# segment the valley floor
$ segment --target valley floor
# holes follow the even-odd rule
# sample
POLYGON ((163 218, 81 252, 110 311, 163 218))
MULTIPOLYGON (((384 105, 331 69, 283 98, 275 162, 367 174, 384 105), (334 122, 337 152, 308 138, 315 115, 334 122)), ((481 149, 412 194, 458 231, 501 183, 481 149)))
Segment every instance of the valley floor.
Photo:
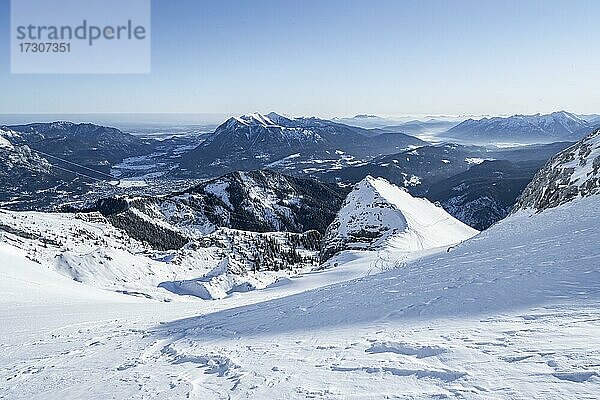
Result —
POLYGON ((343 254, 338 268, 282 282, 278 287, 233 296, 219 301, 159 302, 119 295, 83 286, 60 276, 30 274, 36 266, 5 246, 0 246, 2 265, 0 307, 0 397, 10 399, 130 398, 135 399, 174 398, 221 399, 267 398, 384 399, 595 399, 600 391, 600 252, 599 211, 596 200, 587 198, 535 216, 523 213, 513 216, 454 249, 407 260, 388 271, 377 270, 376 254, 343 254))

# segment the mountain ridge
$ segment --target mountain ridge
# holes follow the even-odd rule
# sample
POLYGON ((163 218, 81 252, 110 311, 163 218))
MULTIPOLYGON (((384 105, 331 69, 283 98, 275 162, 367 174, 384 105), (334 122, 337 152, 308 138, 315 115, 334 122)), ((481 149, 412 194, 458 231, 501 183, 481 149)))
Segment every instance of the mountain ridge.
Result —
POLYGON ((478 120, 470 118, 466 120, 445 132, 447 136, 456 138, 476 140, 522 140, 526 141, 535 140, 556 140, 573 139, 578 140, 588 132, 585 131, 592 128, 590 123, 574 114, 564 111, 558 111, 548 114, 536 114, 528 115, 516 114, 509 117, 486 117, 478 120))
POLYGON ((237 170, 249 170, 263 168, 270 164, 296 154, 304 161, 327 159, 341 152, 356 157, 372 157, 395 150, 427 144, 420 139, 400 133, 374 131, 342 124, 313 117, 287 117, 272 112, 266 115, 255 113, 229 119, 222 124, 198 147, 183 155, 181 161, 182 171, 176 172, 191 175, 221 174, 237 170))

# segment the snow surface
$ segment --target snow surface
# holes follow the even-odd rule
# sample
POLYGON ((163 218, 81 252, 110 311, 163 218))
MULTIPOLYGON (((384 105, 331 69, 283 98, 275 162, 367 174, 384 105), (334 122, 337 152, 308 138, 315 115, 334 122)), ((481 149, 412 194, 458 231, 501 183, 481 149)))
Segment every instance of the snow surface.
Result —
MULTIPOLYGON (((206 245, 189 244, 178 250, 164 251, 155 251, 147 245, 132 239, 112 226, 99 214, 51 214, 35 212, 15 212, 0 210, 0 244, 9 245, 37 264, 40 271, 49 271, 76 282, 84 283, 87 287, 128 294, 128 295, 167 301, 189 301, 188 295, 200 295, 205 299, 218 298, 250 288, 263 288, 288 275, 309 270, 315 266, 309 261, 317 257, 317 252, 298 248, 297 253, 306 259, 292 268, 280 271, 263 271, 246 273, 252 266, 251 260, 256 250, 254 240, 274 239, 284 250, 288 249, 285 233, 251 233, 222 228, 204 237, 206 245), (241 269, 234 275, 225 270, 220 277, 210 276, 210 272, 225 262, 238 265, 241 269), (181 289, 191 282, 195 282, 195 291, 181 289)), ((150 217, 136 210, 144 219, 150 217)))
POLYGON ((25 252, 5 243, 0 243, 0 257, 1 263, 0 280, 2 284, 0 292, 0 303, 4 307, 21 307, 25 305, 37 305, 46 303, 69 305, 74 303, 97 302, 113 302, 126 303, 135 301, 132 299, 82 284, 47 269, 41 268, 39 264, 27 259, 25 252))
POLYGON ((599 196, 586 197, 537 214, 527 211, 519 212, 449 251, 405 254, 389 247, 378 252, 345 252, 328 261, 339 266, 283 280, 265 290, 231 296, 221 301, 160 302, 97 291, 65 278, 30 261, 11 244, 0 244, 0 327, 0 397, 14 399, 107 399, 179 398, 212 399, 280 398, 365 399, 397 398, 414 399, 597 399, 600 385, 600 215, 599 196))
POLYGON ((229 194, 227 190, 229 189, 229 182, 225 181, 217 181, 208 185, 204 188, 204 192, 215 196, 225 203, 228 206, 232 208, 233 207, 231 203, 229 198, 229 194))

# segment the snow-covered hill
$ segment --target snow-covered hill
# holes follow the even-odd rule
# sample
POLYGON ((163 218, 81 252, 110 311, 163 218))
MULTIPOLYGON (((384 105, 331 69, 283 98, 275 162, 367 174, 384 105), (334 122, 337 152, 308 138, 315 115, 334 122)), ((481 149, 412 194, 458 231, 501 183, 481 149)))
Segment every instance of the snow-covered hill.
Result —
POLYGON ((533 141, 542 141, 546 142, 562 140, 579 140, 593 127, 590 123, 574 114, 564 111, 560 111, 549 114, 521 115, 514 115, 510 117, 501 117, 483 118, 478 120, 469 119, 445 132, 447 136, 478 141, 516 141, 520 143, 527 143, 533 141))
POLYGON ((580 197, 588 197, 600 193, 600 129, 592 133, 576 144, 561 152, 551 159, 542 170, 537 173, 533 180, 524 191, 515 207, 515 210, 531 208, 540 211, 561 205, 580 197))
POLYGON ((8 170, 23 168, 30 169, 34 172, 50 173, 51 167, 47 160, 34 152, 22 141, 19 133, 6 128, 0 128, 0 151, 2 155, 2 162, 0 165, 4 173, 8 173, 8 170))
POLYGON ((343 250, 375 250, 389 247, 406 252, 428 249, 456 244, 477 234, 479 232, 457 220, 441 208, 424 199, 411 196, 406 190, 398 187, 381 178, 368 177, 356 185, 346 199, 342 208, 325 234, 321 259, 326 259, 343 250))
POLYGON ((93 209, 106 216, 111 223, 127 232, 133 237, 151 244, 160 249, 180 248, 187 241, 186 237, 197 237, 214 232, 217 228, 222 227, 257 232, 268 232, 281 231, 301 233, 312 230, 323 233, 334 218, 342 203, 346 191, 332 184, 325 184, 313 179, 291 177, 267 170, 259 171, 235 172, 208 181, 182 192, 157 196, 135 196, 101 199, 93 209))
POLYGON ((5 128, 0 128, 0 207, 11 207, 19 209, 41 207, 58 198, 64 198, 69 195, 79 195, 90 190, 90 181, 83 181, 73 174, 55 166, 50 162, 48 157, 37 152, 24 141, 21 133, 5 128))
POLYGON ((91 197, 98 192, 103 192, 105 197, 114 190, 113 186, 99 181, 111 181, 110 168, 125 158, 150 153, 157 143, 124 133, 117 129, 90 124, 77 124, 69 122, 55 122, 0 127, 0 207, 18 210, 44 210, 57 208, 61 205, 91 197))

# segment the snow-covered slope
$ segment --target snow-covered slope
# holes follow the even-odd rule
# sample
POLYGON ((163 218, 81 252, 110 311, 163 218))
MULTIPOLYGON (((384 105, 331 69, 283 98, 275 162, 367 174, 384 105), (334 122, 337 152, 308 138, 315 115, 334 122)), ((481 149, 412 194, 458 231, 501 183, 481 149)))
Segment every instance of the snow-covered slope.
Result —
MULTIPOLYGON (((3 346, 0 355, 0 397, 15 399, 76 398, 102 399, 119 398, 264 399, 268 398, 379 399, 385 398, 486 400, 491 399, 596 399, 600 382, 600 222, 599 195, 589 195, 537 213, 532 209, 520 210, 479 235, 449 250, 406 262, 383 273, 370 273, 374 252, 347 252, 346 263, 338 267, 279 282, 267 289, 214 302, 127 304, 86 307, 71 303, 53 307, 40 303, 17 306, 0 295, 0 338, 3 346), (317 288, 301 283, 342 273, 350 263, 357 279, 343 282, 323 279, 317 288)), ((33 226, 44 217, 31 214, 7 214, 13 228, 22 227, 25 232, 4 234, 16 248, 28 243, 27 233, 38 235, 33 226)), ((16 259, 0 244, 0 271, 9 271, 0 284, 0 288, 27 288, 16 269, 26 262, 19 252, 17 268, 7 268, 3 261, 16 259)), ((50 239, 73 233, 58 228, 47 233, 50 239)), ((78 226, 100 231, 95 223, 88 221, 78 226)), ((19 300, 18 289, 8 293, 19 300)), ((49 297, 53 291, 42 289, 49 297)), ((34 284, 43 284, 44 276, 34 284)), ((38 264, 28 264, 29 271, 38 264)))
POLYGON ((541 211, 564 204, 576 198, 591 196, 600 193, 600 128, 579 142, 553 157, 536 175, 533 180, 524 191, 515 207, 516 210, 531 208, 541 211))
POLYGON ((405 189, 396 186, 381 178, 374 178, 369 176, 356 185, 346 199, 342 208, 326 232, 322 254, 324 259, 328 259, 337 252, 348 249, 376 250, 388 246, 404 251, 414 251, 456 244, 477 234, 476 230, 455 219, 444 210, 425 199, 412 197, 405 189))
POLYGON ((163 325, 158 332, 159 339, 172 340, 167 348, 173 360, 187 359, 209 352, 231 361, 223 379, 202 379, 198 374, 193 395, 215 397, 234 394, 249 397, 277 397, 288 393, 290 398, 304 398, 309 394, 322 398, 340 399, 350 397, 376 399, 406 394, 406 398, 527 399, 567 398, 572 399, 596 399, 600 376, 600 311, 600 247, 598 196, 592 196, 537 215, 527 211, 514 215, 451 251, 424 258, 388 272, 322 288, 298 295, 163 325), (276 342, 276 347, 264 346, 276 342))
POLYGON ((169 250, 157 250, 148 244, 131 238, 125 232, 115 228, 98 213, 64 214, 55 214, 32 212, 15 212, 0 210, 0 243, 26 255, 36 265, 42 275, 52 273, 66 277, 89 287, 141 297, 162 300, 184 299, 179 295, 193 295, 207 300, 222 298, 234 293, 264 288, 278 279, 312 269, 317 265, 319 234, 313 231, 305 234, 281 233, 260 233, 246 232, 223 228, 200 238, 189 237, 181 248, 169 250))
POLYGON ((2 156, 0 167, 0 171, 12 169, 25 168, 30 169, 33 175, 35 172, 40 173, 50 173, 50 166, 47 160, 32 151, 22 140, 19 133, 6 128, 0 128, 0 153, 2 156))
POLYGON ((4 242, 0 242, 0 304, 4 305, 49 304, 61 304, 109 302, 117 303, 132 302, 139 302, 140 300, 135 298, 122 296, 79 283, 70 278, 43 267, 29 258, 26 252, 4 242))
POLYGON ((238 268, 235 252, 249 243, 248 232, 229 233, 228 243, 212 235, 178 251, 158 252, 116 230, 97 214, 0 213, 0 349, 0 397, 12 399, 82 398, 231 399, 380 399, 384 398, 489 400, 541 399, 597 399, 600 380, 600 195, 594 189, 596 180, 597 135, 591 136, 550 163, 546 171, 568 171, 567 190, 576 196, 562 196, 555 205, 524 202, 522 208, 484 232, 449 249, 396 262, 403 252, 388 251, 414 245, 394 238, 409 229, 416 231, 409 239, 430 235, 432 242, 441 231, 430 232, 429 228, 447 225, 432 217, 437 207, 412 198, 383 180, 371 178, 356 190, 362 207, 347 220, 350 227, 379 222, 386 228, 367 234, 389 255, 380 271, 373 268, 375 252, 349 251, 336 257, 341 266, 281 280, 263 290, 240 296, 235 292, 219 302, 167 303, 101 292, 83 293, 81 284, 57 275, 54 262, 66 267, 59 271, 70 278, 105 277, 109 271, 125 274, 118 284, 134 289, 140 272, 150 273, 156 283, 164 276, 182 276, 171 290, 218 293, 220 282, 209 288, 204 284, 238 268), (208 259, 210 247, 234 257, 234 263, 220 261, 200 279, 182 278, 208 259), (68 300, 81 297, 93 305, 68 300))

